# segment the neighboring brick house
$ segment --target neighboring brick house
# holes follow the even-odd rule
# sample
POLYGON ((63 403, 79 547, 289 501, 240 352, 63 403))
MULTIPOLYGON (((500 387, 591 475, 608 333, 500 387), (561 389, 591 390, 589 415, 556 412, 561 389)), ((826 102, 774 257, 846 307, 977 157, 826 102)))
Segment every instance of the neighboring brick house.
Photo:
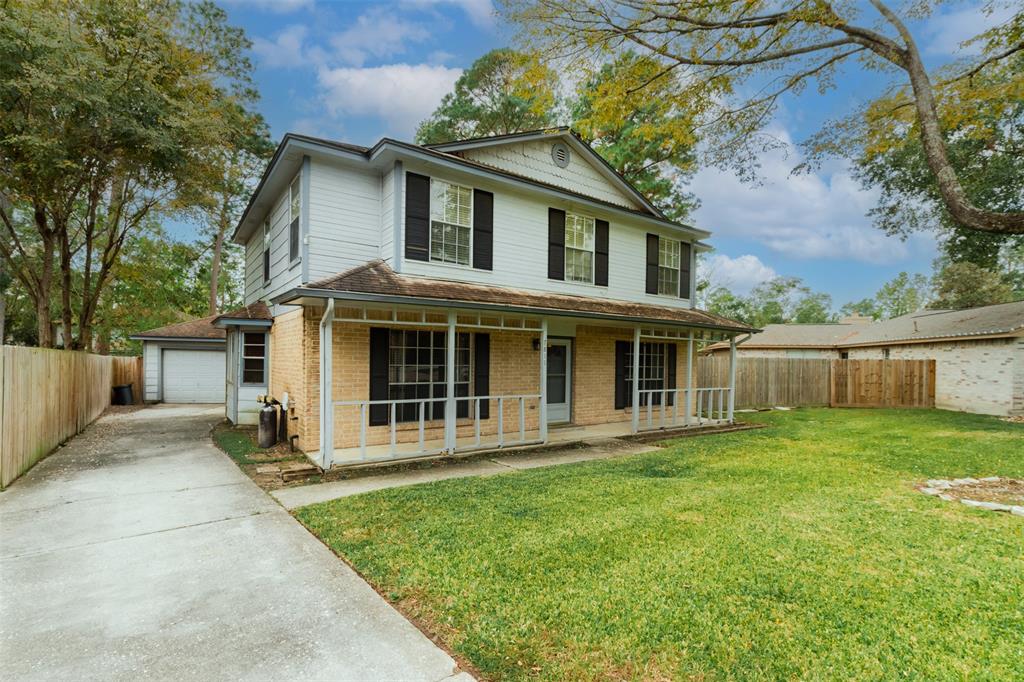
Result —
MULTIPOLYGON (((932 359, 936 361, 936 406, 945 409, 997 415, 1024 415, 1024 305, 1023 301, 956 311, 920 311, 885 321, 864 323, 864 318, 849 318, 837 324, 811 325, 770 325, 736 348, 739 357, 810 357, 862 359, 932 359)), ((709 354, 729 352, 727 345, 715 344, 704 349, 709 354)))
POLYGON ((424 146, 384 139, 369 148, 289 134, 279 145, 231 238, 246 250, 245 303, 268 305, 267 321, 223 316, 213 322, 227 330, 228 366, 227 415, 234 421, 251 420, 254 396, 232 389, 231 383, 260 385, 288 407, 288 429, 300 448, 323 466, 549 442, 572 429, 597 429, 608 435, 732 420, 731 388, 693 389, 692 359, 701 346, 755 331, 743 324, 694 309, 695 261, 708 232, 671 221, 567 128, 424 146))

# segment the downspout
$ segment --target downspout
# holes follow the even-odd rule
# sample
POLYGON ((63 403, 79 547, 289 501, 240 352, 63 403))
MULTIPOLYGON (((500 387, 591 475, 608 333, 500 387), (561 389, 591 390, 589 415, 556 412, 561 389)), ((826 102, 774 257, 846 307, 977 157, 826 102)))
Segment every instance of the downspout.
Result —
POLYGON ((333 340, 334 298, 328 298, 324 313, 319 323, 320 379, 320 465, 325 471, 331 468, 333 457, 333 398, 332 394, 333 340))

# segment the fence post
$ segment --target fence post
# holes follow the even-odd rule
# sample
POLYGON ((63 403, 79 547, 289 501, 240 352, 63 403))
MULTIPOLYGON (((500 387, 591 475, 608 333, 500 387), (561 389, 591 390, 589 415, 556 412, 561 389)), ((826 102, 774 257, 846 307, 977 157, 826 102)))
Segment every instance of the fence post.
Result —
POLYGON ((734 336, 730 340, 729 375, 728 382, 729 390, 727 414, 727 421, 732 424, 734 417, 735 395, 736 373, 736 351, 737 345, 734 336))

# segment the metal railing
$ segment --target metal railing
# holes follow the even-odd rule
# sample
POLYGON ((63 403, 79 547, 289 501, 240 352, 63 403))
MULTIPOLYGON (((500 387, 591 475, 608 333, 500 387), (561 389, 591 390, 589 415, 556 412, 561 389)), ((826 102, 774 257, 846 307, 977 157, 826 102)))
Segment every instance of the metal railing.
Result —
POLYGON ((733 389, 726 387, 709 387, 693 389, 682 388, 670 389, 643 389, 639 390, 642 420, 639 425, 640 430, 649 430, 679 427, 702 426, 708 423, 732 422, 730 397, 733 389))
MULTIPOLYGON (((456 434, 449 438, 447 432, 447 421, 436 417, 428 418, 428 403, 447 405, 448 399, 444 397, 403 399, 333 401, 334 407, 358 407, 358 461, 363 462, 422 457, 446 453, 508 447, 540 443, 540 439, 528 439, 526 425, 526 400, 540 400, 540 394, 469 396, 453 398, 456 405, 468 401, 473 422, 473 436, 471 444, 458 446, 458 420, 468 418, 459 416, 456 406, 456 434), (483 441, 482 433, 481 405, 482 401, 496 401, 497 413, 488 417, 497 421, 497 432, 493 441, 483 441), (416 404, 416 439, 404 437, 411 429, 399 429, 398 406, 416 404), (510 433, 514 436, 509 438, 505 428, 505 406, 510 403, 518 404, 518 429, 510 433), (387 428, 389 433, 388 443, 379 445, 368 445, 369 429, 387 428), (369 425, 369 418, 372 406, 387 406, 387 424, 369 425), (426 433, 428 428, 442 430, 441 444, 428 447, 426 433), (400 449, 399 446, 407 445, 415 443, 415 449, 400 449), (370 453, 369 448, 377 448, 376 452, 370 453), (386 444, 386 450, 381 449, 386 444)), ((342 458, 336 462, 341 465, 350 460, 342 458)), ((338 432, 344 435, 345 423, 338 432)))

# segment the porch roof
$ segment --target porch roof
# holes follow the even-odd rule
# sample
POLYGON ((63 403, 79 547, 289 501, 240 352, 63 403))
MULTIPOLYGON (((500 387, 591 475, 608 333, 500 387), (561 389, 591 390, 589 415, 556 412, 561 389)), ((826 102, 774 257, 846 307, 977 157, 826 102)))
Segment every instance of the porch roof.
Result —
POLYGON ((678 308, 611 299, 560 294, 400 274, 395 272, 383 260, 375 260, 335 275, 291 290, 273 299, 274 304, 302 303, 306 299, 332 298, 398 304, 427 305, 499 310, 536 315, 553 315, 703 328, 731 333, 755 332, 757 328, 698 309, 678 308))
POLYGON ((212 324, 217 327, 236 326, 271 326, 273 322, 273 316, 267 305, 260 300, 247 306, 223 313, 213 319, 212 324))

